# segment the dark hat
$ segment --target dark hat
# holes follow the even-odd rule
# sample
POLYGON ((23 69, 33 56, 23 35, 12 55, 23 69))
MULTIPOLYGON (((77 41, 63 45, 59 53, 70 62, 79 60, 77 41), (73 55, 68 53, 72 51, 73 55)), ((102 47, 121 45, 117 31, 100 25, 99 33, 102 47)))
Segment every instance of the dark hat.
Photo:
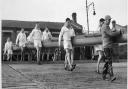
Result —
POLYGON ((101 22, 105 21, 102 17, 99 21, 101 22))
POLYGON ((114 21, 113 19, 112 23, 116 23, 115 19, 114 21))
POLYGON ((66 22, 71 20, 70 19, 70 18, 66 18, 66 22))

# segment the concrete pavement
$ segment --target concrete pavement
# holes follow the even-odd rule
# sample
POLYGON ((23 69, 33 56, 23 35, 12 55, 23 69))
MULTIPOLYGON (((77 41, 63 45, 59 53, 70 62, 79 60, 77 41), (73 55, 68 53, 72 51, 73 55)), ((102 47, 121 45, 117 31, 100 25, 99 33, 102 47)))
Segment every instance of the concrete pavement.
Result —
MULTIPOLYGON (((44 64, 40 65, 34 64, 9 64, 9 67, 8 64, 2 64, 2 85, 3 89, 127 89, 127 64, 126 62, 122 62, 120 63, 114 63, 113 65, 114 69, 114 73, 117 78, 118 79, 111 83, 110 81, 104 81, 101 76, 101 74, 98 74, 95 72, 96 68, 96 63, 81 63, 77 64, 76 69, 73 71, 65 71, 63 67, 64 67, 64 64, 44 64)), ((102 70, 103 64, 102 62, 99 69, 102 70)))

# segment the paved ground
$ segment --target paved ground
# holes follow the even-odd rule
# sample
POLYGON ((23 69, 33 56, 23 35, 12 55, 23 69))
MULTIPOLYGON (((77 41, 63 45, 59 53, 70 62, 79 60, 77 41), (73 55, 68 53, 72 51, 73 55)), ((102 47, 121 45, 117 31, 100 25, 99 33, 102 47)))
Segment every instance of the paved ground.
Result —
MULTIPOLYGON (((117 76, 117 80, 111 83, 110 81, 106 81, 102 80, 101 74, 97 74, 95 71, 96 65, 96 63, 79 63, 76 68, 73 72, 65 71, 63 68, 63 64, 44 64, 40 65, 34 64, 9 64, 9 67, 8 64, 2 64, 2 88, 5 89, 127 89, 127 63, 125 62, 121 63, 113 63, 115 75, 117 76), (12 69, 13 68, 15 69, 12 69)), ((101 68, 103 65, 104 64, 101 64, 101 68)))

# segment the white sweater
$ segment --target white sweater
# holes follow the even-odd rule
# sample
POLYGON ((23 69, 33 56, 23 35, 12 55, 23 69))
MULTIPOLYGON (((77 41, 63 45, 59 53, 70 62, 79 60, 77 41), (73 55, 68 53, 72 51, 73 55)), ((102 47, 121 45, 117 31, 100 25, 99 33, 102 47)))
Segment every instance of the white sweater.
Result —
POLYGON ((20 32, 17 36, 16 40, 16 44, 17 44, 19 40, 19 44, 25 44, 26 42, 26 35, 27 34, 23 33, 20 32))
POLYGON ((31 33, 30 34, 30 39, 32 36, 33 40, 41 40, 42 39, 42 35, 41 31, 37 29, 33 29, 31 33))
POLYGON ((71 37, 76 35, 75 34, 75 33, 73 28, 69 29, 67 27, 63 26, 60 32, 59 37, 59 42, 63 36, 63 40, 71 40, 71 37))

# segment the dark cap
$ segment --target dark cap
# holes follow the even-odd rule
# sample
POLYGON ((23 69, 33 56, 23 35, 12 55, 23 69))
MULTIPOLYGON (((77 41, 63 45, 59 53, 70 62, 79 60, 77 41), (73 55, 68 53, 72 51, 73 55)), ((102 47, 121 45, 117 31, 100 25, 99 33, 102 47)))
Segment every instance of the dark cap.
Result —
POLYGON ((101 22, 105 21, 102 17, 99 21, 101 22))
POLYGON ((114 21, 113 19, 112 23, 116 23, 115 19, 114 21))
POLYGON ((71 20, 70 19, 70 18, 66 18, 66 22, 71 20))

